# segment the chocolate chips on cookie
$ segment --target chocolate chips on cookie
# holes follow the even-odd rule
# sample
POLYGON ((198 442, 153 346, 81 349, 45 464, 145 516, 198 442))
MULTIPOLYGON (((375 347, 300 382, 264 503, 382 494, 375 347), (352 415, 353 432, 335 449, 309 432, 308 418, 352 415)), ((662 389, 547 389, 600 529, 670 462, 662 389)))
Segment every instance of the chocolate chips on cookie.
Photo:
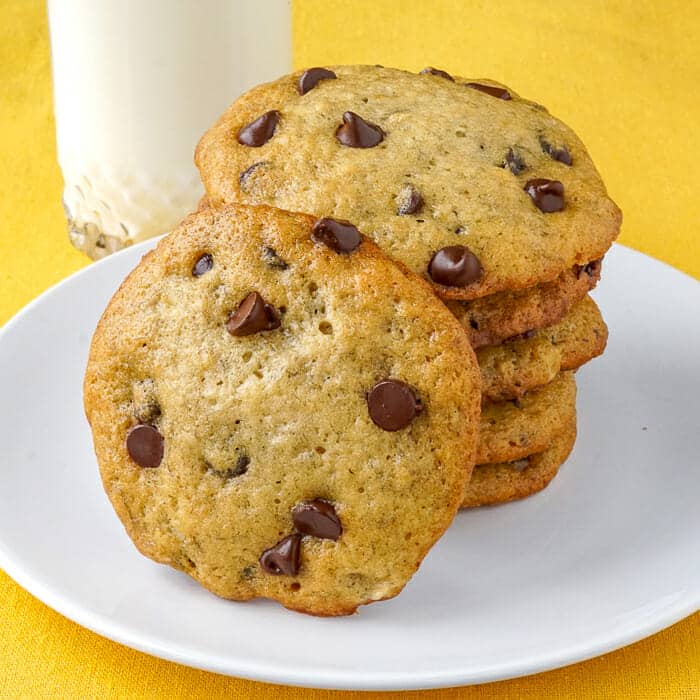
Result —
POLYGON ((468 82, 465 86, 472 88, 503 100, 511 100, 512 98, 511 94, 506 88, 482 84, 474 82, 468 82))
POLYGON ((272 547, 264 551, 259 560, 261 566, 266 573, 276 575, 296 576, 299 572, 300 564, 300 553, 301 537, 297 532, 282 539, 272 547))
POLYGON ((317 68, 308 69, 301 75, 297 84, 297 89, 300 95, 304 95, 310 90, 316 87, 321 80, 332 80, 338 78, 334 72, 324 68, 317 67, 317 68))
POLYGON ((264 331, 272 330, 280 327, 281 323, 278 311, 264 300, 258 292, 250 292, 231 315, 226 323, 226 327, 229 333, 234 336, 245 336, 264 331))
POLYGON ((398 595, 461 504, 491 503, 532 493, 550 480, 574 443, 574 384, 569 371, 603 351, 607 332, 601 319, 582 300, 599 279, 600 260, 619 230, 620 216, 582 144, 567 126, 505 86, 461 78, 431 67, 418 74, 375 66, 313 67, 255 88, 238 99, 200 141, 195 158, 206 189, 205 204, 146 256, 114 296, 94 335, 85 381, 85 404, 106 492, 141 553, 180 569, 220 596, 238 601, 264 596, 295 610, 321 615, 349 615, 361 605, 398 595), (476 488, 466 485, 477 459, 476 488), (479 347, 480 369, 469 342, 479 347))
POLYGON ((505 156, 501 167, 508 168, 514 175, 518 175, 524 171, 527 167, 527 166, 522 156, 511 148, 509 148, 505 156))
POLYGON ((199 257, 192 268, 192 276, 199 277, 212 269, 213 265, 213 259, 211 255, 206 253, 199 257))
POLYGON ((312 229, 311 236, 313 240, 322 243, 337 253, 351 253, 359 247, 362 241, 361 235, 355 226, 347 221, 334 219, 326 217, 316 221, 312 229))
POLYGON ((130 457, 140 466, 146 468, 154 468, 159 466, 163 458, 164 452, 164 441, 163 437, 157 429, 153 426, 145 424, 140 424, 131 428, 128 432, 126 438, 126 447, 130 457))
POLYGON ((415 392, 405 383, 397 380, 390 379, 380 381, 372 387, 367 396, 369 414, 376 425, 387 431, 397 431, 407 427, 422 410, 422 403, 416 396, 415 392))
POLYGON ((480 395, 477 363, 460 324, 424 283, 396 264, 346 220, 295 214, 267 207, 211 206, 189 217, 140 262, 109 304, 94 336, 85 381, 85 401, 105 489, 138 550, 155 560, 179 568, 216 594, 236 601, 265 596, 295 610, 321 615, 348 615, 362 605, 397 595, 456 513, 476 452, 480 395), (146 404, 158 405, 158 411, 142 412, 155 424, 133 423, 146 404), (206 253, 214 263, 201 277, 192 274, 206 253))
POLYGON ((469 301, 497 294, 529 289, 549 282, 577 263, 601 257, 619 231, 620 212, 610 199, 583 145, 568 127, 509 88, 484 80, 465 79, 438 68, 428 68, 420 74, 374 66, 328 66, 299 72, 256 88, 239 98, 201 139, 195 157, 208 197, 216 205, 237 201, 308 212, 316 217, 350 221, 391 256, 433 285, 443 299, 469 301), (233 137, 239 127, 258 118, 264 108, 278 110, 284 121, 284 137, 265 141, 265 174, 241 185, 236 178, 251 165, 250 150, 233 137), (429 262, 436 252, 458 244, 466 245, 478 258, 483 274, 466 284, 437 282, 429 272, 429 262), (523 196, 522 185, 546 179, 557 182, 576 195, 576 207, 567 207, 565 194, 556 192, 557 185, 531 187, 531 200, 523 196), (543 241, 552 249, 545 254, 528 254, 541 248, 543 241), (519 180, 503 176, 505 168, 519 180), (334 74, 314 82, 325 71, 334 74), (566 178, 557 174, 566 166, 566 178), (566 216, 551 215, 566 209, 566 216))
POLYGON ((348 111, 343 114, 343 121, 342 125, 338 127, 335 133, 336 138, 342 145, 354 148, 372 148, 384 140, 384 133, 380 127, 365 120, 354 112, 348 111))
POLYGON ((445 71, 431 67, 427 67, 420 71, 420 75, 428 74, 437 76, 448 80, 454 83, 454 78, 450 74, 445 71))
POLYGON ((564 209, 564 185, 560 182, 542 178, 536 178, 527 181, 524 188, 534 203, 542 212, 547 213, 558 212, 564 209))
POLYGON ((329 502, 321 498, 301 503, 293 508, 292 515, 294 525, 299 532, 322 539, 338 540, 342 532, 342 525, 333 505, 329 502))
POLYGON ((268 163, 264 161, 260 161, 254 163, 248 167, 239 174, 239 183, 242 190, 245 191, 249 188, 254 180, 254 176, 257 170, 268 163))
POLYGON ((483 271, 478 259, 466 246, 456 245, 446 247, 436 252, 431 259, 428 268, 429 275, 433 281, 439 284, 452 287, 463 287, 475 283, 481 278, 483 271))
POLYGON ((559 148, 554 147, 544 138, 540 136, 539 141, 543 152, 548 154, 552 159, 560 162, 571 167, 573 161, 572 157, 567 147, 563 146, 559 148))
POLYGON ((277 110, 272 110, 265 113, 250 123, 239 130, 237 137, 239 144, 250 147, 261 147, 271 139, 279 122, 280 114, 277 110))

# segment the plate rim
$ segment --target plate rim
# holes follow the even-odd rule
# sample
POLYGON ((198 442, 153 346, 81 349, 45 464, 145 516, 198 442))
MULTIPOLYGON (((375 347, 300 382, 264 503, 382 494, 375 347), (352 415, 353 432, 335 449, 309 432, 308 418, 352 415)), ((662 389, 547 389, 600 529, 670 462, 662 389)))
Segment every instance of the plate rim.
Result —
POLYGON ((0 539, 0 568, 21 587, 43 603, 66 618, 107 639, 152 656, 193 668, 248 680, 299 687, 334 690, 421 690, 465 686, 523 677, 579 663, 614 651, 653 635, 692 615, 700 609, 700 591, 689 597, 685 604, 667 608, 641 626, 628 625, 616 635, 597 638, 566 647, 554 654, 549 653, 463 670, 411 674, 388 672, 363 672, 361 680, 353 672, 315 669, 312 676, 306 671, 280 670, 272 664, 246 661, 242 662, 184 649, 179 644, 165 643, 151 636, 133 632, 106 615, 89 611, 68 597, 54 591, 46 584, 35 579, 20 566, 16 566, 5 550, 4 543, 0 539))
MULTIPOLYGON (((612 634, 599 635, 557 650, 470 668, 432 672, 363 671, 361 677, 346 670, 302 669, 280 668, 271 663, 225 657, 207 652, 199 652, 148 634, 133 631, 108 615, 88 610, 69 596, 53 590, 49 583, 33 576, 31 572, 14 559, 4 541, 0 537, 0 567, 11 579, 37 599, 66 618, 105 638, 155 657, 198 669, 255 681, 309 688, 344 690, 414 690, 462 686, 517 678, 563 667, 603 655, 653 635, 700 610, 700 590, 690 590, 672 606, 659 609, 655 615, 645 618, 642 624, 635 619, 612 634)), ((0 341, 38 305, 65 285, 122 255, 145 251, 153 247, 164 236, 159 236, 133 245, 86 266, 53 284, 19 310, 0 327, 0 341)), ((613 247, 623 249, 634 257, 645 258, 697 283, 695 278, 665 262, 617 242, 613 247)))

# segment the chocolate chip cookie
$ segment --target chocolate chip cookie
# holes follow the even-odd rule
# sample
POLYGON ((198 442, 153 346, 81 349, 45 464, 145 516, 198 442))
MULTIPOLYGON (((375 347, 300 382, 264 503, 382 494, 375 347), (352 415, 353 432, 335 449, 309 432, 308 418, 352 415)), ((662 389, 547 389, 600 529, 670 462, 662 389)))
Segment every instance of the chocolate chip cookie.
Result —
POLYGON ((582 266, 576 266, 563 272, 554 280, 522 290, 498 293, 470 301, 447 301, 447 305, 460 321, 466 330, 474 348, 500 343, 509 338, 553 325, 563 319, 573 306, 595 287, 600 278, 602 261, 595 261, 582 266))
POLYGON ((600 259, 619 231, 621 217, 580 139, 566 126, 538 105, 491 81, 447 77, 439 70, 418 74, 376 66, 332 66, 299 72, 257 87, 236 100, 199 142, 195 159, 212 206, 233 202, 274 205, 286 209, 350 220, 392 256, 429 281, 443 298, 469 300, 500 292, 519 290, 556 279, 561 273, 600 259))
POLYGON ((493 505, 527 497, 545 488, 556 475, 561 465, 565 462, 572 450, 576 439, 576 423, 573 419, 561 434, 557 436, 547 448, 542 451, 508 463, 483 465, 475 467, 471 480, 466 489, 462 508, 488 505, 493 505))
POLYGON ((482 376, 482 395, 485 400, 496 402, 521 398, 527 392, 551 382, 561 370, 574 370, 601 354, 605 349, 608 334, 607 327, 597 306, 591 298, 586 296, 573 307, 568 315, 556 325, 529 333, 500 345, 481 347, 476 352, 482 376))
POLYGON ((550 383, 539 389, 529 392, 519 399, 495 403, 485 403, 482 408, 479 441, 476 459, 476 465, 506 462, 512 461, 543 450, 575 417, 576 386, 572 372, 562 372, 550 383))
MULTIPOLYGON (((349 222, 292 214, 269 208, 240 206, 204 210, 190 217, 141 261, 112 299, 94 334, 84 385, 86 407, 105 490, 135 545, 148 557, 185 572, 215 593, 229 599, 271 598, 292 609, 319 615, 349 615, 359 605, 396 596, 415 571, 428 550, 450 523, 461 502, 474 459, 480 402, 478 365, 461 326, 431 291, 398 268, 349 222)), ((251 142, 273 127, 267 122, 248 131, 251 142)))

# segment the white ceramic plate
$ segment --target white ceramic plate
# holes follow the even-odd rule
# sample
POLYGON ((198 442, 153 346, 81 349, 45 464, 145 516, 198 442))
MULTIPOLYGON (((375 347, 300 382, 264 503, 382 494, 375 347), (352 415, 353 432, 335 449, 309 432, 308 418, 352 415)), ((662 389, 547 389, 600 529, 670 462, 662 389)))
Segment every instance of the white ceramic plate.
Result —
POLYGON ((221 673, 286 684, 347 689, 402 689, 460 685, 530 674, 598 655, 656 632, 700 608, 700 459, 698 455, 700 426, 700 284, 665 265, 617 245, 606 258, 603 281, 596 295, 612 331, 607 354, 579 372, 579 439, 573 454, 549 489, 520 503, 461 513, 402 594, 394 600, 362 608, 357 616, 343 619, 317 619, 287 611, 272 602, 232 603, 214 597, 185 576, 144 559, 132 546, 103 494, 81 401, 81 384, 90 338, 99 315, 118 284, 152 243, 145 243, 119 253, 72 276, 29 305, 0 332, 0 565, 21 585, 59 612, 100 634, 153 655, 221 673))

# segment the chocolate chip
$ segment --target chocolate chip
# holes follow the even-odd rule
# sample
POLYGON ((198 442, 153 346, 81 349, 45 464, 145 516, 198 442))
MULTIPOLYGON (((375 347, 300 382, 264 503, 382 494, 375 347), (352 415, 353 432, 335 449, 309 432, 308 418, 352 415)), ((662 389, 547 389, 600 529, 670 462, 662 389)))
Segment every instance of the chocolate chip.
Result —
POLYGON ((130 456, 139 466, 147 468, 158 467, 162 460, 164 452, 164 441, 163 437, 155 427, 145 424, 140 424, 133 427, 128 431, 126 439, 126 447, 130 456))
POLYGON ((416 187, 411 184, 405 184, 402 188, 396 198, 397 204, 397 214, 401 216, 416 213, 420 211, 424 203, 422 195, 416 187))
POLYGON ((279 255, 275 249, 266 245, 263 249, 263 256, 268 266, 274 269, 285 270, 289 268, 288 263, 283 259, 279 255))
POLYGON ((230 316, 226 324, 228 332, 235 336, 245 336, 259 332, 278 328, 281 324, 279 316, 275 308, 269 304, 256 292, 250 292, 230 316))
POLYGON ((534 329, 530 329, 521 333, 510 336, 503 340, 503 344, 507 343, 530 339, 536 335, 537 331, 534 329))
POLYGON ((412 421, 422 410, 422 404, 410 387, 402 381, 387 379, 379 382, 373 386, 367 396, 367 400, 370 417, 376 425, 387 431, 399 431, 409 425, 412 421))
POLYGON ((337 140, 342 144, 349 147, 358 148, 369 148, 377 145, 384 139, 384 131, 378 126, 368 122, 354 112, 348 111, 343 114, 343 124, 337 128, 335 135, 337 140))
POLYGON ((309 91, 317 86, 320 81, 326 79, 336 79, 337 77, 333 71, 320 67, 317 67, 306 70, 300 77, 297 85, 297 89, 300 95, 304 95, 309 91))
POLYGON ((572 159, 571 155, 566 147, 563 147, 559 149, 554 149, 551 154, 552 158, 557 161, 561 162, 568 166, 572 166, 572 159))
POLYGON ((427 67, 420 71, 420 74, 429 74, 444 78, 454 83, 454 78, 450 74, 445 71, 431 67, 427 67))
POLYGON ((466 84, 466 86, 480 91, 495 97, 505 100, 511 100, 512 96, 507 89, 500 87, 481 84, 479 83, 471 82, 466 84))
POLYGON ((235 475, 241 475, 246 472, 251 460, 247 454, 242 454, 238 456, 238 457, 234 471, 235 471, 235 475))
POLYGON ((239 174, 239 184, 242 190, 246 193, 249 189, 251 184, 251 178, 254 172, 261 166, 267 165, 267 161, 260 161, 254 163, 245 170, 239 174))
POLYGON ((303 502, 294 507, 292 511, 292 517, 294 525, 299 532, 323 539, 337 540, 342 533, 342 525, 332 504, 324 499, 315 499, 310 501, 303 502))
POLYGON ((481 265, 478 259, 466 246, 458 245, 445 247, 439 250, 433 255, 428 267, 429 275, 434 282, 447 286, 464 287, 481 280, 483 272, 481 265))
POLYGON ((589 276, 593 276, 600 275, 602 268, 602 258, 589 262, 585 267, 585 271, 589 276))
POLYGON ((247 454, 242 454, 237 457, 236 463, 232 468, 222 471, 216 469, 207 462, 207 469, 217 475, 226 479, 232 479, 241 476, 247 472, 251 460, 247 454))
POLYGON ((238 456, 235 466, 221 473, 221 476, 228 479, 241 476, 247 472, 251 460, 247 454, 242 454, 238 456))
POLYGON ((358 248, 362 241, 361 235, 355 226, 346 220, 338 220, 326 217, 317 220, 312 229, 311 237, 314 241, 325 244, 328 247, 338 253, 349 253, 358 248))
POLYGON ((259 147, 265 144, 273 135, 279 121, 280 113, 276 110, 272 110, 265 113, 249 124, 241 128, 238 133, 237 139, 240 144, 251 147, 259 147))
POLYGON ((517 153, 511 148, 509 148, 501 165, 501 167, 505 168, 507 167, 514 175, 518 175, 526 169, 527 167, 521 155, 517 153))
POLYGON ((543 152, 549 155, 552 159, 563 163, 569 166, 572 166, 572 157, 566 146, 559 148, 553 147, 547 140, 540 136, 539 141, 543 152))
POLYGON ((272 547, 264 551, 260 557, 259 562, 263 570, 267 573, 274 575, 286 575, 295 576, 298 574, 300 566, 300 551, 301 535, 296 533, 282 539, 272 547))
POLYGON ((213 258, 209 253, 205 253, 196 261, 192 269, 192 275, 196 277, 201 276, 212 269, 213 265, 213 258))
POLYGON ((525 185, 524 189, 532 199, 536 206, 544 213, 551 213, 560 211, 564 209, 564 185, 559 181, 542 178, 530 179, 525 185))
POLYGON ((577 278, 580 279, 584 273, 590 278, 594 277, 599 275, 602 267, 602 260, 598 259, 590 262, 585 265, 581 266, 577 266, 577 278))

